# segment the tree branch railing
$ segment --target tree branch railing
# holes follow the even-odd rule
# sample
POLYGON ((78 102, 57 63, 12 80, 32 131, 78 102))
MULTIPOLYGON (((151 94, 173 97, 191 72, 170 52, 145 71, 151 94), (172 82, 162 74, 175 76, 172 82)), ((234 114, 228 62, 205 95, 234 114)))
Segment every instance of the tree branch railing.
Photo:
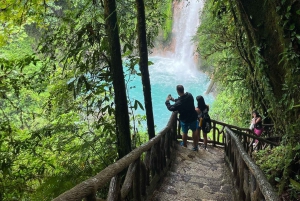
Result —
POLYGON ((106 200, 124 200, 129 198, 136 200, 147 200, 147 195, 151 195, 157 186, 160 179, 167 171, 172 160, 171 156, 176 154, 170 154, 175 150, 175 146, 177 126, 177 113, 173 112, 167 125, 159 134, 146 143, 135 149, 125 156, 104 169, 95 176, 86 180, 52 200, 55 201, 80 201, 84 200, 89 201, 99 201, 103 199, 97 198, 97 192, 105 187, 108 183, 110 181, 109 191, 106 200), (122 180, 118 174, 122 172, 127 170, 125 178, 122 180))
MULTIPOLYGON (((246 138, 250 138, 254 137, 239 131, 238 133, 234 131, 227 127, 225 127, 225 158, 232 170, 234 178, 234 186, 236 187, 239 200, 243 200, 248 201, 256 200, 279 201, 278 195, 274 192, 273 188, 262 171, 253 161, 250 156, 249 152, 246 151, 245 146, 246 143, 244 143, 246 138)), ((264 143, 272 143, 265 140, 264 143)), ((260 138, 260 143, 264 140, 260 138)), ((275 146, 275 144, 272 145, 275 146)))
POLYGON ((254 151, 256 151, 265 149, 268 147, 272 148, 279 145, 279 138, 277 137, 271 137, 274 136, 273 131, 273 125, 271 124, 263 124, 264 129, 265 128, 263 133, 262 133, 261 137, 259 137, 253 133, 253 131, 247 128, 242 128, 232 125, 221 122, 215 120, 211 120, 212 122, 212 140, 208 140, 208 144, 209 143, 215 146, 218 145, 225 145, 225 128, 227 127, 229 128, 236 133, 240 140, 246 152, 252 157, 253 150, 254 151), (255 141, 257 143, 254 145, 255 141))
POLYGON ((242 128, 214 120, 212 120, 212 140, 207 141, 214 146, 224 146, 225 152, 225 157, 227 164, 231 167, 233 176, 234 184, 238 199, 247 201, 258 200, 279 201, 279 199, 273 188, 266 178, 262 171, 255 163, 252 159, 252 155, 254 151, 262 150, 268 147, 273 148, 279 145, 278 138, 272 138, 273 135, 272 130, 273 125, 262 125, 266 128, 262 135, 263 137, 257 137, 249 128, 242 128), (255 140, 257 143, 253 147, 255 140), (275 140, 275 142, 268 139, 275 140))

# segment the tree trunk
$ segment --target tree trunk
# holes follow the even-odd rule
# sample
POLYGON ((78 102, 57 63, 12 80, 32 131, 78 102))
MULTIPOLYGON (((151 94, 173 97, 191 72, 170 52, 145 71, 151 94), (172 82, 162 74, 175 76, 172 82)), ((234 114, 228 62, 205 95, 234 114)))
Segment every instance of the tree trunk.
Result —
POLYGON ((117 138, 117 142, 119 158, 121 158, 127 154, 131 151, 131 145, 129 121, 128 106, 127 101, 125 84, 122 63, 121 53, 121 49, 119 35, 119 31, 117 21, 116 4, 115 0, 104 0, 104 13, 106 21, 106 31, 108 38, 109 43, 110 63, 110 72, 113 80, 113 84, 115 96, 114 95, 115 107, 116 130, 117 138))
POLYGON ((142 0, 136 0, 137 14, 137 26, 138 38, 139 52, 140 58, 139 65, 141 73, 142 79, 143 89, 145 104, 146 114, 147 120, 147 124, 149 139, 153 138, 155 136, 154 121, 152 104, 150 80, 148 66, 148 55, 147 46, 146 29, 145 12, 144 1, 142 0))

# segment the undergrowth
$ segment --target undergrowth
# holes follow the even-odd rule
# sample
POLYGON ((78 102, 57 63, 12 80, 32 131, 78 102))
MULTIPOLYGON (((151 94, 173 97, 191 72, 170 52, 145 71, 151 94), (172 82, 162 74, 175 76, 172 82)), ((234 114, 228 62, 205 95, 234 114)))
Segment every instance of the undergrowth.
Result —
POLYGON ((267 148, 268 149, 258 151, 253 154, 253 158, 258 166, 262 169, 266 176, 269 182, 277 189, 280 187, 280 182, 284 176, 284 169, 287 164, 291 163, 291 160, 294 161, 292 165, 292 170, 288 176, 289 178, 290 184, 285 190, 283 194, 281 195, 283 200, 300 200, 300 156, 299 152, 300 148, 300 143, 297 147, 292 147, 289 145, 282 145, 277 147, 273 149, 267 148), (288 156, 288 149, 292 149, 299 154, 296 154, 292 160, 288 156))

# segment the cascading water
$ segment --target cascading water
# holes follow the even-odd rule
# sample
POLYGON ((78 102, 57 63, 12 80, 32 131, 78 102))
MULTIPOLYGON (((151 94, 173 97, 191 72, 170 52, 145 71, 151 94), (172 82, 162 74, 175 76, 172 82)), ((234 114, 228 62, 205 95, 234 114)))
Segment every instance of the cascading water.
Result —
MULTIPOLYGON (((149 58, 154 64, 149 67, 151 86, 152 97, 154 117, 157 132, 164 128, 171 114, 167 109, 165 105, 165 101, 168 94, 172 94, 173 97, 177 97, 176 85, 180 84, 184 86, 185 90, 193 94, 194 98, 198 95, 203 95, 207 104, 211 104, 213 100, 213 95, 204 95, 209 83, 209 78, 203 73, 196 69, 196 61, 194 52, 195 48, 191 40, 196 33, 197 28, 199 24, 199 13, 203 6, 203 1, 193 0, 182 1, 175 6, 173 18, 173 37, 172 42, 175 47, 173 51, 164 52, 163 56, 157 55, 149 58)), ((138 100, 143 103, 144 101, 141 81, 141 77, 136 77, 129 83, 129 87, 133 87, 129 92, 130 98, 138 100)), ((138 114, 145 114, 145 112, 138 110, 138 114)))

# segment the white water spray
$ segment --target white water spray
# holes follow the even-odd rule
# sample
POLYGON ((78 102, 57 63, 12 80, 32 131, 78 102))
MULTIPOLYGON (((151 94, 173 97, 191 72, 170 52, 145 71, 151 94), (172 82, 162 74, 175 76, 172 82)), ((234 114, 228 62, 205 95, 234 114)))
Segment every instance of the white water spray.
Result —
MULTIPOLYGON (((183 1, 177 2, 173 5, 175 5, 173 16, 172 41, 170 47, 171 51, 164 52, 165 57, 164 55, 163 59, 167 61, 164 68, 156 69, 159 71, 164 71, 168 73, 177 79, 179 75, 181 80, 177 80, 183 84, 184 84, 185 80, 190 80, 195 81, 199 75, 199 71, 196 66, 197 60, 198 62, 197 54, 195 51, 196 48, 192 39, 196 34, 197 29, 199 25, 199 15, 202 9, 204 4, 203 0, 185 0, 183 1)), ((156 65, 153 67, 156 68, 156 65)))
POLYGON ((173 30, 172 30, 176 44, 175 49, 175 53, 173 57, 177 61, 182 64, 189 65, 190 68, 194 69, 195 65, 194 54, 195 46, 191 40, 193 36, 195 36, 197 29, 199 25, 199 13, 203 7, 203 1, 192 0, 186 1, 181 1, 177 8, 174 12, 173 22, 173 30))

